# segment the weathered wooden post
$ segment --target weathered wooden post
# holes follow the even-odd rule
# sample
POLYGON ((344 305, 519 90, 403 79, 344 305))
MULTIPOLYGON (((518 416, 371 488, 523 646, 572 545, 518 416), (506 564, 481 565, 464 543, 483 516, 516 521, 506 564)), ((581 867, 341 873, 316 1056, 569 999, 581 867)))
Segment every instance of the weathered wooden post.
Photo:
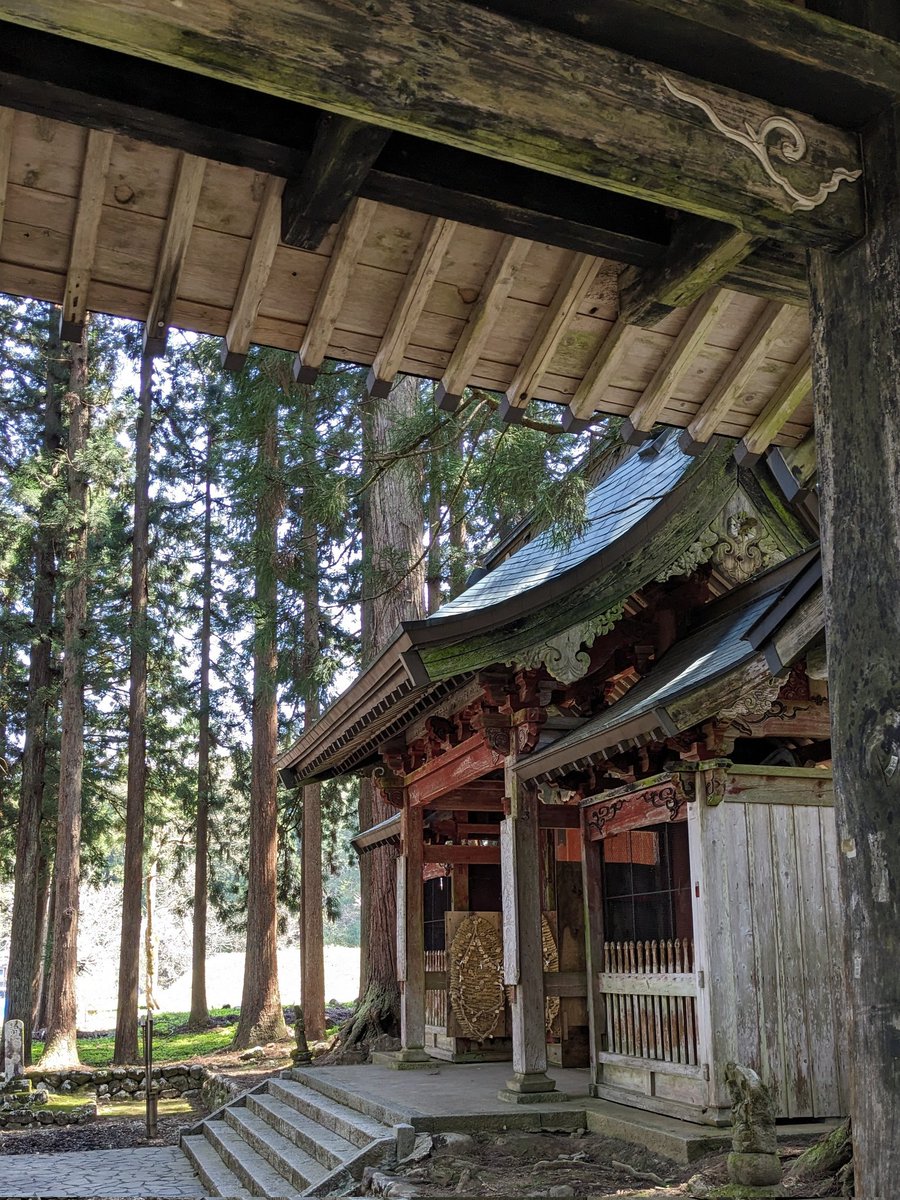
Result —
POLYGON ((900 789, 900 379, 900 114, 895 108, 878 119, 863 136, 868 231, 864 240, 838 257, 817 251, 811 255, 814 390, 820 485, 836 815, 838 830, 841 893, 845 918, 845 964, 856 1194, 875 1200, 896 1194, 900 1168, 900 1140, 896 1135, 900 1094, 900 789))
POLYGON ((402 815, 402 851, 398 861, 397 917, 397 958, 401 995, 401 1049, 390 1064, 401 1070, 431 1065, 431 1060, 425 1052, 425 964, 424 931, 423 834, 423 812, 421 807, 411 805, 406 801, 402 815))
POLYGON ((506 759, 506 792, 511 814, 501 823, 501 864, 503 916, 504 979, 510 999, 513 1051, 513 1076, 498 1094, 499 1098, 514 1103, 536 1103, 566 1100, 547 1073, 545 1007, 541 916, 540 863, 538 798, 534 791, 521 785, 514 773, 515 755, 506 759))

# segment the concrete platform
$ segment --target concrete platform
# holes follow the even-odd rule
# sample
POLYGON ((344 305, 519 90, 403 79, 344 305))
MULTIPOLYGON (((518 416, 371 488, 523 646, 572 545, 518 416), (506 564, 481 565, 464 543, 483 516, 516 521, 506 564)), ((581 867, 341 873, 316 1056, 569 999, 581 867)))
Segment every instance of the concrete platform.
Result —
MULTIPOLYGON (((295 1078, 308 1077, 313 1087, 387 1124, 410 1123, 418 1130, 432 1132, 519 1129, 569 1129, 580 1128, 642 1146, 684 1165, 710 1152, 730 1148, 731 1129, 701 1125, 588 1096, 589 1070, 551 1068, 547 1071, 561 1093, 570 1097, 564 1102, 514 1106, 497 1099, 497 1094, 512 1074, 511 1063, 456 1064, 435 1060, 431 1067, 413 1072, 400 1072, 380 1065, 312 1067, 295 1073, 295 1078)), ((837 1124, 836 1120, 779 1126, 779 1137, 786 1139, 821 1135, 837 1124)))

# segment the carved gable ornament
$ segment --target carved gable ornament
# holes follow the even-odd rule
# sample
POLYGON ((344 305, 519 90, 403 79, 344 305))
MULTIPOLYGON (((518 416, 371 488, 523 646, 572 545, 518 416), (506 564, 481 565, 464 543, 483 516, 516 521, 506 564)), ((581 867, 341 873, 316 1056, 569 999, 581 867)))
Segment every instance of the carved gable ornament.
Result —
POLYGON ((663 582, 675 576, 688 575, 705 563, 712 561, 717 574, 733 586, 737 586, 763 570, 776 565, 787 557, 787 553, 780 545, 766 524, 753 510, 748 499, 739 491, 732 498, 713 524, 678 557, 656 576, 656 582, 663 582))
POLYGON ((553 678, 564 684, 571 684, 584 677, 590 669, 590 655, 589 650, 596 638, 608 634, 623 615, 625 605, 623 601, 601 615, 570 627, 546 641, 534 644, 517 652, 515 658, 504 660, 506 665, 534 669, 543 666, 553 678), (583 645, 589 649, 582 650, 583 645))

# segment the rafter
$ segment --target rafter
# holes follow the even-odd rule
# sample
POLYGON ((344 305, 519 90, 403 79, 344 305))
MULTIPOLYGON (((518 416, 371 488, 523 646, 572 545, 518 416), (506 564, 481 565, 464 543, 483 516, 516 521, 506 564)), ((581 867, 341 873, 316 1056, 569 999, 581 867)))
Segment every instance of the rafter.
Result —
POLYGON ((620 316, 611 327, 562 417, 563 428, 568 432, 578 432, 587 428, 628 346, 628 323, 620 316))
POLYGON ((737 447, 734 456, 739 463, 753 461, 767 449, 798 407, 809 395, 812 389, 811 352, 808 347, 791 370, 737 447))
POLYGON ((554 295, 539 324, 508 388, 499 412, 504 420, 514 423, 520 422, 542 379, 548 368, 568 325, 577 313, 597 273, 599 260, 590 255, 572 255, 554 295))
POLYGON ((469 315, 467 323, 452 354, 436 393, 436 402, 442 410, 452 412, 457 409, 463 392, 471 377, 496 321, 513 287, 519 270, 525 260, 532 245, 530 241, 507 236, 502 242, 485 279, 481 292, 469 315))
POLYGON ((429 218, 425 226, 410 269, 402 287, 368 377, 367 388, 370 395, 383 397, 388 394, 412 336, 427 302, 428 296, 442 265, 444 256, 456 227, 454 223, 438 218, 429 218))
POLYGON ((311 153, 301 176, 288 182, 284 193, 282 209, 282 237, 286 244, 305 249, 317 249, 332 225, 341 219, 390 136, 390 130, 331 113, 320 116, 311 153))
POLYGON ((768 352, 783 334, 795 312, 794 308, 771 301, 766 305, 740 349, 733 358, 693 419, 681 435, 680 444, 686 453, 695 453, 713 437, 722 419, 741 392, 746 389, 768 352))
POLYGON ((206 160, 183 154, 179 158, 155 280, 145 325, 144 354, 153 357, 165 354, 168 328, 177 296, 179 281, 188 247, 205 171, 206 160))
POLYGON ((233 310, 224 341, 222 361, 227 370, 240 370, 245 363, 263 294, 268 281, 280 238, 281 218, 281 202, 284 180, 274 176, 268 176, 265 185, 233 310))
POLYGON ((15 115, 12 109, 0 108, 0 237, 2 237, 3 224, 5 213, 7 188, 15 115))
POLYGON ((88 132, 81 176, 80 190, 70 248, 69 262, 61 316, 60 335, 66 341, 80 341, 84 326, 90 285, 113 142, 113 134, 93 130, 88 132))
POLYGON ((299 351, 294 364, 294 377, 300 383, 310 383, 315 380, 324 359, 348 291, 352 276, 376 210, 375 202, 357 199, 352 201, 341 223, 324 278, 299 351))
POLYGON ((620 302, 619 313, 630 325, 652 326, 675 308, 691 305, 749 255, 759 241, 743 230, 689 216, 676 224, 672 240, 660 263, 650 268, 625 270, 619 280, 620 302))
MULTIPOLYGON (((448 5, 442 0, 416 0, 415 6, 382 6, 367 12, 337 0, 310 0, 294 10, 266 0, 242 26, 240 53, 234 51, 233 9, 219 0, 195 0, 189 5, 153 0, 125 7, 115 0, 0 0, 0 18, 192 72, 212 73, 219 79, 315 107, 740 226, 755 234, 832 247, 847 245, 863 234, 862 188, 848 177, 862 169, 857 138, 804 113, 598 45, 468 5, 448 5), (785 163, 760 133, 771 119, 791 122, 803 138, 804 152, 785 163), (547 62, 555 64, 550 82, 547 62)), ((896 46, 869 36, 865 47, 875 54, 896 55, 896 46)), ((836 55, 847 36, 834 22, 826 32, 836 55)), ((702 54, 692 60, 702 72, 702 54)))
POLYGON ((707 338, 711 330, 732 298, 732 292, 712 289, 697 302, 680 332, 621 429, 621 437, 630 444, 638 444, 646 439, 680 381, 689 370, 696 354, 707 338))

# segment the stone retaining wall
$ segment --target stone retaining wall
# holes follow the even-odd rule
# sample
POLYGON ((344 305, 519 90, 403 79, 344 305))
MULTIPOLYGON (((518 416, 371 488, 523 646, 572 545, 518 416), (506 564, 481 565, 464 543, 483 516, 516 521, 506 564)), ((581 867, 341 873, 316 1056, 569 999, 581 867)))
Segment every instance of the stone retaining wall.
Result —
MULTIPOLYGON (((119 1100, 145 1099, 146 1095, 146 1073, 142 1067, 132 1066, 91 1069, 29 1071, 29 1077, 35 1085, 43 1080, 52 1090, 64 1093, 76 1093, 88 1090, 96 1092, 98 1099, 119 1100)), ((164 1098, 184 1097, 202 1099, 202 1092, 208 1080, 220 1078, 201 1065, 175 1064, 152 1068, 150 1087, 164 1098)))

